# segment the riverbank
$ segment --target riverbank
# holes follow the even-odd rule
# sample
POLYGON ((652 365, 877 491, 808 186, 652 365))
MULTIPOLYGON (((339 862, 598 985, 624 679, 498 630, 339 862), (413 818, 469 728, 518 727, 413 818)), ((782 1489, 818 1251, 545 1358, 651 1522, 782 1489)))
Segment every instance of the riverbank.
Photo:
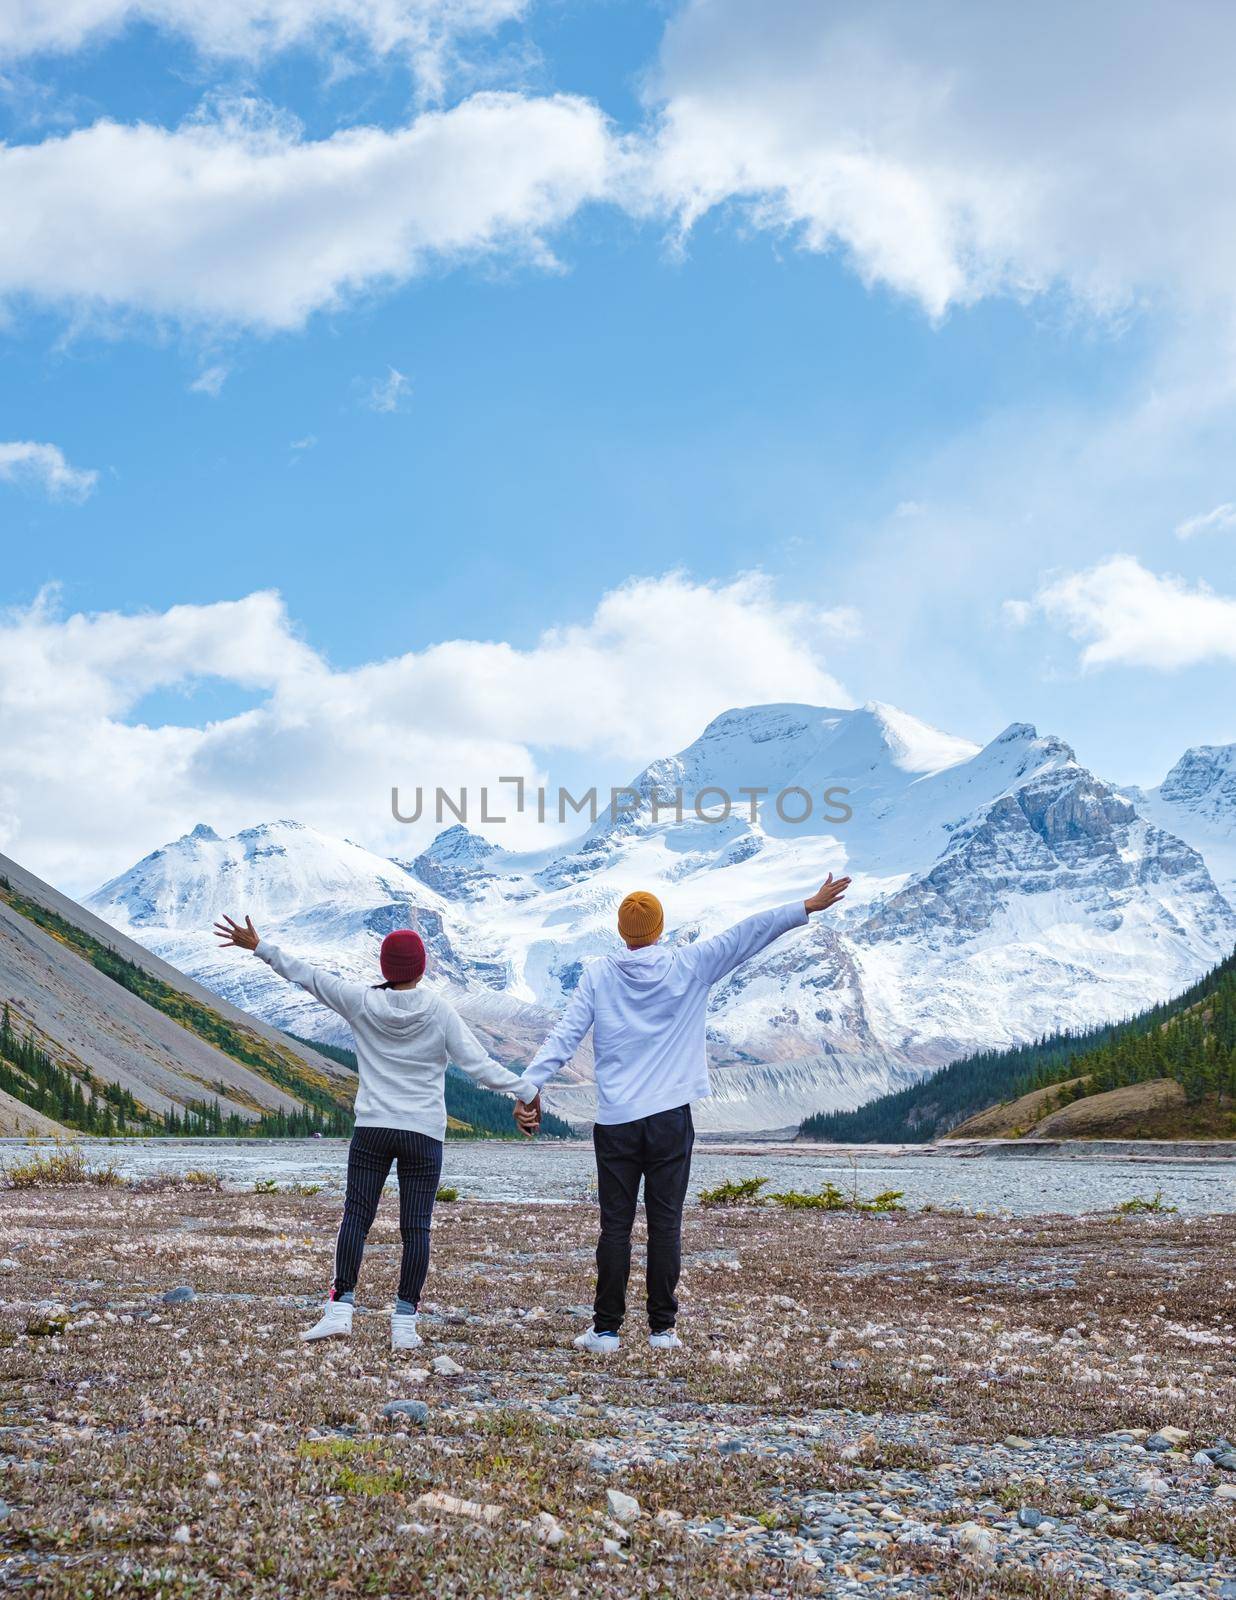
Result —
MULTIPOLYGON (((206 1596, 341 1592, 459 1595, 676 1594, 1071 1595, 1080 1581, 1131 1597, 1160 1593, 1179 1580, 1218 1600, 1236 1557, 1236 1471, 1212 1459, 1236 1410, 1236 1309, 1230 1277, 1236 1218, 1160 1215, 1030 1219, 690 1210, 686 1221, 682 1352, 653 1356, 634 1322, 616 1359, 582 1358, 569 1342, 585 1321, 596 1213, 591 1206, 442 1205, 438 1209, 423 1351, 393 1363, 381 1310, 363 1310, 353 1341, 306 1349, 297 1342, 328 1275, 338 1204, 321 1197, 183 1188, 10 1190, 0 1217, 0 1378, 7 1386, 2 1580, 59 1600, 89 1592, 206 1596)), ((396 1210, 388 1199, 376 1223, 361 1289, 365 1308, 389 1304, 398 1250, 396 1210)))

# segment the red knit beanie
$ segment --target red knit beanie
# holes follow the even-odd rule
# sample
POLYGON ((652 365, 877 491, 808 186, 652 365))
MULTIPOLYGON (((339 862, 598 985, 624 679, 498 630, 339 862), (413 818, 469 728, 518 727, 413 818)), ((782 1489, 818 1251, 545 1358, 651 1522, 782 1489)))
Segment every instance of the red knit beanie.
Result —
POLYGON ((389 984, 419 980, 423 976, 426 965, 426 953, 424 944, 419 934, 409 930, 398 930, 387 935, 383 941, 380 953, 380 966, 384 978, 389 984))

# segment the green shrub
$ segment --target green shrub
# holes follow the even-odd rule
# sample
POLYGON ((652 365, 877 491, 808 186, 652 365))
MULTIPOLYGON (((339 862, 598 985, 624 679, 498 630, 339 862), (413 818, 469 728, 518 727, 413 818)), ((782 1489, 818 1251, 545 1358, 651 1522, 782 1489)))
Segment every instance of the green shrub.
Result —
POLYGON ((1143 1197, 1135 1197, 1120 1203, 1113 1208, 1116 1213, 1122 1215, 1132 1215, 1148 1213, 1163 1214, 1175 1213, 1178 1208, 1165 1202, 1162 1191, 1157 1189, 1155 1193, 1149 1200, 1143 1197))
POLYGON ((770 1180, 764 1176, 742 1180, 728 1180, 709 1190, 702 1190, 699 1195, 699 1205, 709 1208, 759 1204, 761 1199, 760 1191, 770 1180))
POLYGON ((883 1191, 870 1199, 860 1197, 856 1192, 847 1194, 831 1182, 826 1182, 818 1193, 807 1193, 793 1190, 771 1194, 768 1199, 787 1210, 811 1210, 877 1212, 884 1213, 903 1210, 901 1201, 905 1192, 894 1190, 883 1191))
POLYGON ((451 1203, 457 1201, 459 1197, 459 1192, 456 1187, 448 1186, 440 1186, 436 1192, 436 1201, 440 1203, 451 1203))

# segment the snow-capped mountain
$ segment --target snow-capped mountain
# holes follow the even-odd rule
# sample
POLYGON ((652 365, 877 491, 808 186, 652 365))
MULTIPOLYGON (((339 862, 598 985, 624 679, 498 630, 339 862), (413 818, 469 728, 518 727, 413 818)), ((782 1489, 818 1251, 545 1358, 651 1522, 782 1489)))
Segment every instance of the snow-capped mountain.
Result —
MULTIPOLYGON (((487 992, 506 989, 509 968, 493 938, 458 917, 443 896, 403 865, 294 821, 280 820, 222 839, 206 824, 149 855, 88 898, 91 910, 231 1002, 299 1036, 350 1046, 347 1027, 304 992, 282 981, 265 965, 218 946, 211 929, 222 914, 251 916, 261 933, 354 979, 376 979, 376 950, 385 934, 397 928, 414 927, 425 939, 435 979, 452 988, 464 1012, 497 1052, 516 1060, 529 1056, 550 1022, 543 1008, 502 994, 491 1004, 487 992)), ((585 1053, 580 1072, 586 1072, 590 1059, 585 1053)))
POLYGON ((1146 791, 1130 791, 1132 797, 1159 825, 1183 839, 1204 855, 1214 878, 1229 900, 1236 902, 1236 744, 1217 746, 1200 746, 1188 749, 1157 788, 1146 791))
MULTIPOLYGON (((873 703, 856 711, 774 704, 724 713, 681 753, 654 761, 630 785, 643 804, 600 819, 569 847, 519 856, 456 825, 410 863, 398 863, 292 823, 275 823, 223 840, 201 826, 91 896, 90 907, 186 971, 269 1020, 312 1037, 340 1038, 334 1019, 257 964, 214 949, 207 930, 218 911, 249 912, 261 930, 344 972, 372 973, 377 940, 393 926, 417 926, 431 943, 434 976, 450 985, 470 1021, 510 1060, 526 1059, 591 956, 616 947, 615 907, 632 886, 652 887, 664 900, 671 941, 711 934, 755 909, 803 897, 830 871, 851 873, 855 883, 838 912, 793 933, 716 988, 709 1019, 715 1098, 698 1109, 703 1127, 784 1128, 815 1109, 856 1105, 965 1051, 1128 1013, 1179 989, 1236 945, 1236 911, 1214 883, 1199 832, 1196 847, 1165 819, 1190 784, 1169 780, 1149 797, 1117 790, 1081 766, 1066 743, 1017 723, 983 748, 940 732, 894 708, 873 703)), ((564 1115, 588 1117, 590 1064, 586 1057, 549 1098, 564 1115)), ((1209 839, 1235 814, 1219 780, 1203 785, 1209 839)))

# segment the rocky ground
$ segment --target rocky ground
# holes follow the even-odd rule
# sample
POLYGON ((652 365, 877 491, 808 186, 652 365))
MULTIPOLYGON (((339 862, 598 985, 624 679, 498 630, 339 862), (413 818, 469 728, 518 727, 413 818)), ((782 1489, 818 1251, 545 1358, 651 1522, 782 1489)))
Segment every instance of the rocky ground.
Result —
MULTIPOLYGON (((867 1215, 691 1210, 686 1228, 682 1353, 652 1354, 634 1320, 618 1357, 581 1357, 569 1342, 585 1323, 594 1217, 588 1206, 439 1206, 423 1349, 393 1361, 382 1311, 359 1316, 353 1340, 306 1348, 296 1341, 329 1269, 337 1206, 322 1196, 76 1186, 0 1193, 0 1383, 0 1584, 44 1596, 390 1595, 681 1596, 836 1594, 977 1596, 1236 1594, 1236 1217, 987 1218, 945 1214, 867 1215)), ((389 1300, 398 1248, 390 1197, 373 1236, 361 1290, 375 1308, 389 1300)))

